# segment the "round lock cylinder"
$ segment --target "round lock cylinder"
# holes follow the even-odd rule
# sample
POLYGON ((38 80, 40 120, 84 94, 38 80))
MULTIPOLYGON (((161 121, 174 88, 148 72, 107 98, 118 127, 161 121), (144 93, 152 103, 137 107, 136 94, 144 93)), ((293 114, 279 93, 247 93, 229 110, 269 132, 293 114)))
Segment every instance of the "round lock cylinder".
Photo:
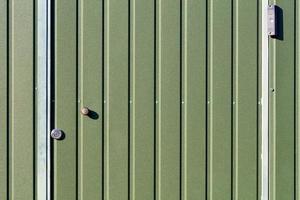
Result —
POLYGON ((52 133, 50 134, 53 139, 59 140, 63 138, 63 132, 59 129, 54 129, 50 132, 52 133))
POLYGON ((81 114, 87 116, 89 113, 89 109, 87 107, 83 107, 82 109, 81 107, 81 114))

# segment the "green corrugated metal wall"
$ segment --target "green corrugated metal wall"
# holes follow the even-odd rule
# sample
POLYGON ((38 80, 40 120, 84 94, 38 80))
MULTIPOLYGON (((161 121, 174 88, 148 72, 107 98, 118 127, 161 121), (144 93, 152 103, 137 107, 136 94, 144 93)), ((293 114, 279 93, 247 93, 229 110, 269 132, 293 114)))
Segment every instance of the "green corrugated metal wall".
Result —
POLYGON ((283 14, 279 16, 281 20, 280 26, 281 32, 279 39, 269 39, 270 55, 269 53, 270 71, 270 134, 270 200, 293 199, 300 200, 300 181, 299 177, 300 173, 299 157, 300 153, 299 147, 300 143, 299 126, 299 74, 299 46, 300 33, 299 29, 300 25, 299 20, 300 6, 299 1, 295 0, 290 1, 276 0, 269 3, 275 3, 280 7, 283 14))
POLYGON ((35 5, 34 1, 14 0, 9 1, 1 0, 0 3, 0 199, 25 200, 34 199, 35 195, 35 89, 35 33, 35 5))
POLYGON ((65 133, 64 140, 54 141, 53 157, 54 175, 54 200, 79 199, 83 200, 92 199, 121 200, 126 199, 148 200, 203 199, 219 200, 224 199, 248 200, 260 199, 260 127, 259 122, 260 104, 259 76, 260 78, 259 5, 260 1, 238 0, 133 0, 129 1, 119 0, 100 1, 96 0, 56 0, 54 4, 54 83, 54 127, 62 129, 65 133), (93 112, 92 118, 79 114, 82 106, 88 106, 93 112))
MULTIPOLYGON (((154 1, 138 0, 125 1, 115 0, 105 1, 62 0, 53 2, 54 26, 54 56, 53 85, 54 126, 63 130, 66 135, 64 140, 53 142, 53 196, 55 200, 66 199, 155 199, 259 199, 260 195, 260 116, 260 80, 259 1, 217 0, 158 0, 154 1), (79 115, 82 106, 88 106, 93 112, 92 118, 79 115)), ((35 89, 36 64, 35 13, 36 1, 2 0, 0 7, 0 155, 0 199, 34 199, 36 194, 35 165, 36 94, 35 89)), ((270 199, 300 199, 299 175, 299 98, 298 92, 299 82, 299 2, 276 0, 276 4, 282 9, 283 35, 278 39, 270 39, 270 199)))

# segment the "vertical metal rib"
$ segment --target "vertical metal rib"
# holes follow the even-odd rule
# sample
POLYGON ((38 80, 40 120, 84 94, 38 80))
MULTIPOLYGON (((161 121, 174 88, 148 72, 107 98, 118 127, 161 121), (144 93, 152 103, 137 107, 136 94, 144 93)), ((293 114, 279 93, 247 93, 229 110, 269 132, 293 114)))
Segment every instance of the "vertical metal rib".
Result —
POLYGON ((212 97, 213 95, 212 91, 213 85, 213 2, 212 0, 208 0, 208 24, 207 28, 208 34, 207 38, 208 42, 207 53, 208 62, 207 69, 208 73, 207 82, 207 115, 207 149, 207 167, 207 198, 210 200, 214 199, 213 198, 213 180, 212 182, 213 176, 213 123, 213 101, 212 97))
POLYGON ((130 123, 130 144, 129 142, 130 147, 129 151, 131 154, 130 158, 129 163, 131 163, 129 168, 130 172, 130 190, 128 191, 130 194, 131 200, 135 200, 136 198, 136 163, 136 141, 135 143, 136 135, 136 116, 135 118, 136 112, 136 68, 136 41, 135 43, 136 37, 136 2, 135 0, 131 0, 130 5, 131 6, 129 15, 130 23, 129 22, 130 29, 129 38, 129 42, 130 50, 129 48, 130 70, 130 78, 129 82, 130 82, 129 86, 130 88, 129 92, 130 118, 129 117, 130 123))
POLYGON ((105 93, 104 98, 104 110, 105 114, 104 118, 105 122, 104 127, 104 133, 105 145, 104 149, 105 153, 104 157, 105 161, 104 160, 105 165, 104 169, 105 173, 105 187, 104 194, 105 199, 109 200, 110 199, 110 195, 109 180, 110 179, 109 174, 110 163, 109 162, 109 155, 110 157, 109 150, 110 146, 109 145, 109 135, 110 131, 109 114, 110 107, 109 106, 109 97, 110 93, 109 88, 110 88, 109 81, 109 66, 110 56, 109 45, 110 28, 109 30, 110 22, 110 7, 109 0, 105 1, 105 18, 104 29, 106 30, 104 34, 105 35, 104 52, 105 57, 104 76, 105 77, 104 84, 104 88, 105 93))
POLYGON ((233 51, 232 58, 232 101, 234 102, 232 106, 232 162, 232 198, 236 200, 240 199, 238 195, 239 193, 238 189, 239 185, 239 181, 238 183, 239 177, 238 171, 239 167, 239 155, 238 157, 239 149, 239 126, 238 128, 239 122, 238 123, 239 118, 238 113, 239 112, 238 108, 239 104, 238 97, 239 96, 238 91, 239 91, 238 78, 239 70, 238 72, 239 66, 239 43, 238 45, 239 37, 239 29, 238 25, 239 16, 238 11, 239 9, 238 4, 238 0, 234 0, 232 3, 233 12, 232 17, 232 53, 233 51))
POLYGON ((296 45, 295 52, 295 78, 296 82, 295 89, 295 121, 296 125, 295 134, 295 151, 296 149, 295 156, 295 198, 296 200, 300 200, 300 109, 300 104, 299 106, 300 100, 300 49, 300 5, 299 1, 295 1, 295 47, 296 45))
POLYGON ((156 7, 156 20, 157 27, 156 25, 157 31, 157 36, 156 34, 157 42, 157 47, 156 52, 157 54, 156 59, 157 57, 156 64, 156 100, 155 98, 156 104, 156 155, 156 160, 157 158, 156 165, 156 177, 157 175, 156 184, 156 196, 157 200, 161 200, 161 101, 161 70, 161 27, 161 0, 157 0, 156 7))
POLYGON ((267 24, 266 26, 267 18, 267 10, 268 0, 262 0, 261 3, 261 11, 262 15, 261 22, 261 29, 262 51, 262 139, 262 158, 261 156, 262 162, 262 174, 261 178, 262 192, 262 199, 269 199, 269 145, 268 147, 269 141, 269 72, 268 53, 269 55, 268 47, 267 24))
POLYGON ((181 84, 182 82, 181 89, 181 108, 181 121, 182 125, 181 130, 181 142, 182 146, 181 155, 182 153, 181 160, 182 165, 181 170, 181 188, 182 192, 181 199, 183 200, 187 200, 187 186, 188 188, 187 181, 187 138, 188 134, 187 129, 187 107, 188 103, 187 88, 187 68, 188 70, 187 59, 188 42, 187 39, 187 31, 188 9, 187 11, 188 4, 188 0, 182 0, 181 5, 182 14, 181 17, 181 57, 182 55, 181 64, 181 84))

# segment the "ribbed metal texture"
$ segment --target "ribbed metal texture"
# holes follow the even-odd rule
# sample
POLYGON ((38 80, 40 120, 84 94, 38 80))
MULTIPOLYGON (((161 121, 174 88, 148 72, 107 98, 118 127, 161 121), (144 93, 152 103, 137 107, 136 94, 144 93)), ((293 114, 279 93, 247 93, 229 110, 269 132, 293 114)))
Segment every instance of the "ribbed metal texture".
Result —
POLYGON ((260 199, 259 183, 260 132, 259 119, 260 106, 259 75, 259 1, 239 0, 133 0, 129 1, 111 0, 102 1, 96 0, 56 0, 54 4, 54 51, 55 69, 53 93, 55 113, 54 126, 66 132, 64 140, 54 141, 53 158, 54 185, 53 192, 54 200, 91 199, 122 200, 126 199, 147 200, 204 199, 217 200, 224 199, 249 200, 260 199), (89 116, 80 115, 80 107, 87 107, 94 112, 89 116))
POLYGON ((34 1, 12 0, 11 1, 1 0, 0 3, 0 199, 7 200, 27 200, 35 199, 35 103, 35 41, 34 37, 35 27, 34 23, 35 11, 34 1))
MULTIPOLYGON (((275 4, 279 6, 279 11, 278 16, 279 24, 278 28, 279 32, 279 36, 269 40, 270 55, 269 53, 270 73, 269 75, 270 79, 270 136, 270 200, 281 199, 291 199, 300 200, 300 152, 299 117, 300 83, 299 58, 300 20, 299 22, 300 6, 299 1, 294 0, 292 1, 277 0, 275 4)), ((269 3, 275 3, 274 0, 269 3)))

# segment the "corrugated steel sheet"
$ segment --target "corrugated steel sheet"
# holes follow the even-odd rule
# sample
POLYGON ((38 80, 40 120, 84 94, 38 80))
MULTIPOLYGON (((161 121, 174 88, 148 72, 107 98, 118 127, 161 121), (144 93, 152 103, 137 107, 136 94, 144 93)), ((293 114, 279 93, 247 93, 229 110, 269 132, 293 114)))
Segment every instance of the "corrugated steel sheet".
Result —
POLYGON ((300 170, 299 159, 300 152, 299 147, 300 143, 299 136, 299 53, 299 16, 300 8, 299 1, 294 0, 292 1, 277 0, 269 3, 275 3, 280 7, 279 18, 279 38, 269 40, 270 55, 269 59, 270 65, 270 152, 270 199, 300 199, 300 182, 299 178, 300 170))
POLYGON ((0 199, 19 199, 34 199, 35 195, 35 107, 35 39, 34 34, 35 30, 34 19, 35 18, 34 1, 13 0, 9 1, 1 0, 0 3, 0 199))
POLYGON ((75 199, 105 199, 109 200, 138 199, 148 200, 156 198, 160 200, 173 199, 260 199, 260 182, 259 161, 260 149, 259 102, 260 98, 259 81, 260 74, 259 37, 259 1, 238 0, 159 0, 155 1, 143 0, 122 1, 118 0, 94 1, 57 0, 54 4, 54 72, 54 126, 65 131, 65 139, 54 142, 53 156, 54 178, 54 200, 75 199), (88 106, 94 113, 91 117, 79 115, 82 106, 88 106))

